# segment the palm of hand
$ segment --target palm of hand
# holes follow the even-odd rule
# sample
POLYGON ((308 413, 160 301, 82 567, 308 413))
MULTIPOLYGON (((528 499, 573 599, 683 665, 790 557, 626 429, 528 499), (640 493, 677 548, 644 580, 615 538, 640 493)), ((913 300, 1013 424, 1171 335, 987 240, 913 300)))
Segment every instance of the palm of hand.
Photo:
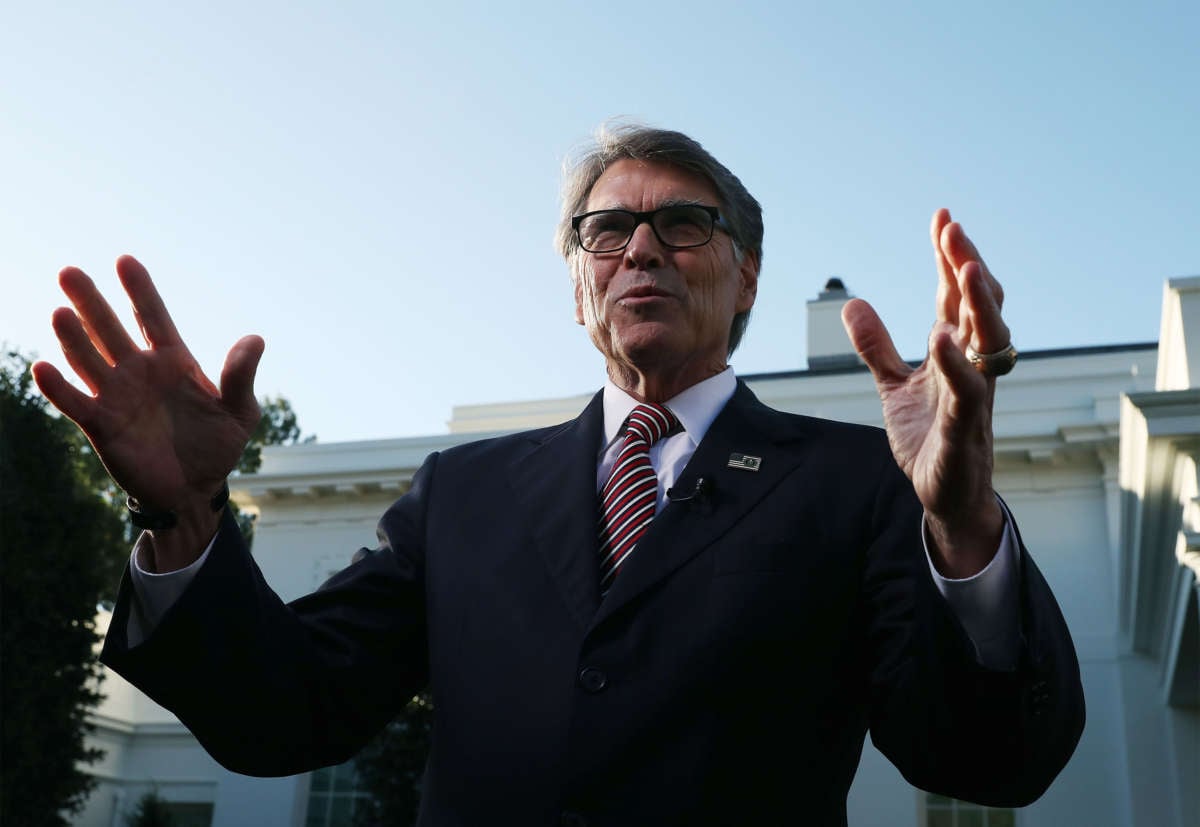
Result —
POLYGON ((945 515, 960 514, 970 506, 968 501, 980 488, 990 489, 992 464, 990 430, 990 404, 981 406, 982 398, 990 395, 982 376, 965 376, 966 380, 976 380, 968 393, 956 392, 931 358, 906 376, 882 381, 878 385, 886 430, 893 455, 902 471, 909 477, 927 513, 945 515))
POLYGON ((93 393, 89 396, 70 385, 52 365, 41 361, 34 366, 34 378, 48 399, 84 431, 117 485, 150 507, 166 510, 187 499, 211 498, 234 467, 260 416, 253 392, 253 377, 263 346, 259 337, 245 337, 231 350, 222 373, 220 390, 206 377, 180 338, 146 270, 130 256, 118 260, 118 273, 132 301, 149 348, 138 348, 88 277, 72 267, 63 271, 59 281, 76 309, 59 308, 52 321, 68 362, 93 393))
POLYGON ((256 411, 234 412, 223 404, 219 393, 183 346, 170 346, 123 359, 96 395, 94 416, 86 432, 119 487, 137 495, 146 504, 166 508, 191 492, 214 494, 236 463, 257 421, 256 411))

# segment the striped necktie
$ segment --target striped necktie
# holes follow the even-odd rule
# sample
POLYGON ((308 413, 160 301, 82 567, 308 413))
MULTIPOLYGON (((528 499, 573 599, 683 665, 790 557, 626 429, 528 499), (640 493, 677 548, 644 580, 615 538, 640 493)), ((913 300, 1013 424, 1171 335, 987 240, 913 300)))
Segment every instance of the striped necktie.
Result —
POLYGON ((652 404, 639 404, 626 419, 624 443, 608 479, 600 493, 599 537, 600 541, 600 590, 602 595, 606 593, 621 565, 632 551, 654 516, 658 497, 658 480, 649 458, 650 446, 679 427, 677 418, 664 406, 652 404))

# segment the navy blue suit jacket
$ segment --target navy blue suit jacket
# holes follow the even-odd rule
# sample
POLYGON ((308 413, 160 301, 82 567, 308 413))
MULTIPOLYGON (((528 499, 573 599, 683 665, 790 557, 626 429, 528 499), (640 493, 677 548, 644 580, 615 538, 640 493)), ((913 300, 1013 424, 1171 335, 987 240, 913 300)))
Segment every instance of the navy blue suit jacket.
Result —
POLYGON ((106 662, 178 715, 216 759, 232 770, 261 776, 293 773, 349 758, 424 685, 431 684, 437 716, 420 823, 430 825, 845 824, 845 800, 867 733, 913 784, 948 795, 998 805, 1022 805, 1038 797, 1069 758, 1084 722, 1077 660, 1059 608, 1023 547, 1020 577, 1023 650, 1017 670, 997 673, 978 666, 971 643, 931 581, 920 540, 920 506, 879 430, 772 411, 740 383, 678 481, 689 492, 700 475, 713 481, 707 496, 662 510, 602 601, 597 590, 595 471, 603 420, 599 394, 578 419, 563 425, 464 445, 431 456, 379 523, 379 548, 311 594, 286 606, 268 589, 229 518, 196 580, 148 640, 131 650, 123 640, 131 596, 126 582, 103 654, 106 662), (762 458, 758 472, 727 467, 733 452, 762 458))

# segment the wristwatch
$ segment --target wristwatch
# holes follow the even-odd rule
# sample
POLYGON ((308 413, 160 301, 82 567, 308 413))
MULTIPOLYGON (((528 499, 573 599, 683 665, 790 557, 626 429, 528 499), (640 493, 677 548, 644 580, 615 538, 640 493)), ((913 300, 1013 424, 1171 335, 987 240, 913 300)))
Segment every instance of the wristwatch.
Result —
MULTIPOLYGON (((132 525, 144 530, 167 530, 175 527, 178 522, 178 516, 173 510, 156 510, 148 509, 141 505, 135 497, 127 495, 126 506, 132 525)), ((222 484, 221 489, 210 499, 210 506, 213 512, 220 512, 228 502, 230 493, 227 479, 222 484)))

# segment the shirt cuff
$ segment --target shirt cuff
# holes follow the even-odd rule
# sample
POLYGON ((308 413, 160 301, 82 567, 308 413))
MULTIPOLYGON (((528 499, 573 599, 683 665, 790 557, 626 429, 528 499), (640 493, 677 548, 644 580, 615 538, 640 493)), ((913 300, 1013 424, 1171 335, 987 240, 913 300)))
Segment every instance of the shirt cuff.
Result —
POLYGON ((154 573, 146 571, 139 565, 139 555, 144 551, 148 552, 152 541, 147 531, 143 532, 135 543, 130 560, 130 578, 134 596, 127 626, 127 644, 131 648, 141 644, 151 635, 163 617, 189 586, 206 560, 216 540, 216 534, 199 558, 187 567, 166 573, 154 573))
POLYGON ((1016 667, 1021 647, 1018 589, 1020 569, 1019 544, 1016 540, 1012 517, 1006 505, 1000 501, 1005 520, 1003 533, 997 552, 988 566, 972 577, 957 579, 944 578, 934 566, 930 553, 927 529, 922 518, 922 538, 930 571, 936 586, 962 624, 975 648, 977 662, 988 669, 1010 670, 1016 667))

